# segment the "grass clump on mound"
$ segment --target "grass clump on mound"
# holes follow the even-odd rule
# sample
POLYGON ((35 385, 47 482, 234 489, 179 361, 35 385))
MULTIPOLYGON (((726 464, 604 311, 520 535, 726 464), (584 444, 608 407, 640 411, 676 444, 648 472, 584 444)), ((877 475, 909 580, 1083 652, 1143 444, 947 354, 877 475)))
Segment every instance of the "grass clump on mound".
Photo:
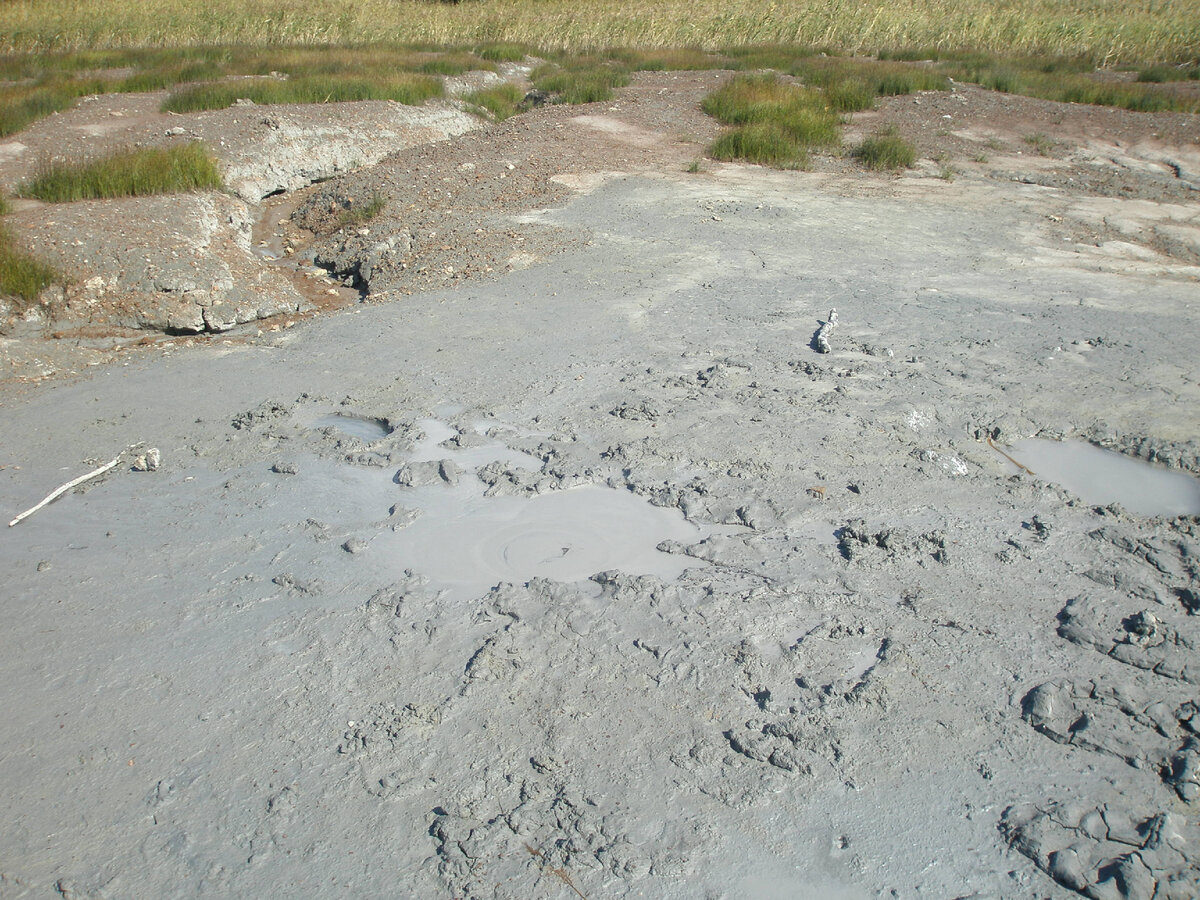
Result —
POLYGON ((718 137, 708 148, 709 156, 719 160, 740 160, 754 164, 772 166, 778 168, 802 168, 808 165, 808 149, 777 124, 772 122, 762 122, 730 129, 718 137))
POLYGON ((739 76, 703 99, 701 108, 722 123, 733 127, 720 136, 709 148, 709 154, 718 159, 741 159, 754 163, 791 168, 806 165, 810 149, 821 147, 837 147, 841 141, 840 122, 825 97, 818 91, 783 83, 773 76, 739 76))
POLYGON ((916 149, 912 144, 900 136, 894 128, 889 128, 863 140, 853 151, 851 155, 872 170, 895 170, 912 166, 916 159, 916 149))
POLYGON ((464 100, 487 112, 496 121, 502 121, 516 114, 521 111, 521 103, 524 98, 524 92, 514 84, 507 83, 471 92, 464 96, 464 100))
POLYGON ((382 195, 374 194, 366 202, 359 204, 353 203, 347 208, 341 211, 336 221, 336 228, 355 228, 375 219, 383 212, 386 207, 387 201, 382 195))
POLYGON ((175 147, 126 150, 82 163, 53 160, 45 163, 31 181, 22 186, 20 195, 48 202, 68 202, 80 200, 149 195, 220 188, 222 180, 215 162, 201 144, 195 143, 175 147))
POLYGON ((600 57, 579 57, 573 59, 569 58, 539 66, 532 74, 531 79, 535 88, 552 96, 555 103, 582 104, 611 100, 614 89, 627 85, 631 79, 628 71, 620 62, 600 57))
POLYGON ((799 61, 788 70, 807 84, 829 89, 848 82, 858 82, 875 96, 892 96, 905 95, 918 91, 948 90, 950 84, 946 75, 926 66, 883 60, 855 58, 813 57, 799 61))
MULTIPOLYGON (((61 276, 54 268, 32 257, 15 247, 10 231, 0 223, 0 295, 16 299, 18 310, 26 309, 47 286, 61 280, 61 276)), ((0 194, 0 216, 8 215, 11 208, 8 198, 0 194)))
POLYGON ((183 88, 170 94, 162 105, 162 111, 184 113, 205 110, 226 108, 239 99, 247 99, 257 104, 289 104, 376 100, 389 100, 409 105, 419 105, 429 99, 442 96, 444 91, 441 81, 433 76, 399 73, 380 80, 354 77, 322 76, 306 76, 284 79, 272 78, 250 81, 204 83, 183 88))
POLYGON ((62 280, 60 274, 52 267, 32 257, 15 247, 11 235, 5 227, 0 224, 0 294, 18 300, 18 309, 24 309, 36 299, 42 290, 54 283, 62 280))

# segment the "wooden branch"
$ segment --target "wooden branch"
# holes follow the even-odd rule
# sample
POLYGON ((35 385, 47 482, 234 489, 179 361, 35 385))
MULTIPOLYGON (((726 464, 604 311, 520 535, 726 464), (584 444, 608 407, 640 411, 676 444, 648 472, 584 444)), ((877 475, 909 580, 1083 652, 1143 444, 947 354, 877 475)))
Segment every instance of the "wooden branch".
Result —
POLYGON ((12 527, 44 507, 63 494, 75 487, 106 472, 116 466, 124 454, 137 445, 132 445, 108 463, 65 484, 56 489, 40 502, 33 507, 20 514, 8 523, 8 527, 12 527))

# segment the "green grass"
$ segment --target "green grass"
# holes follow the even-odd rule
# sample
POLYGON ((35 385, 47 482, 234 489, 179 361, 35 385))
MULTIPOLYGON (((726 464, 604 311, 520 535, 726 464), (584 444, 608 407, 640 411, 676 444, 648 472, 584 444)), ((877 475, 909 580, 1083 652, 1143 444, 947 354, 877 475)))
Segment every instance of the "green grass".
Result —
POLYGON ((390 100, 409 105, 419 105, 429 99, 444 95, 442 81, 428 76, 399 73, 384 80, 331 76, 311 76, 285 79, 263 78, 262 80, 206 83, 182 88, 171 93, 162 104, 163 111, 183 113, 195 111, 226 108, 239 99, 247 99, 258 104, 286 104, 378 100, 390 100))
POLYGON ((35 122, 53 113, 69 109, 79 97, 112 89, 112 84, 101 79, 83 79, 56 76, 41 79, 30 84, 19 84, 0 89, 0 138, 19 132, 35 122))
POLYGON ((874 107, 876 94, 866 82, 856 78, 850 78, 827 86, 825 90, 826 97, 832 109, 841 112, 852 112, 870 109, 874 107))
POLYGON ((514 84, 507 83, 469 93, 462 99, 486 111, 495 121, 502 121, 516 114, 521 111, 521 103, 524 97, 524 92, 514 84))
POLYGON ((14 299, 18 310, 24 310, 35 301, 42 290, 54 283, 62 280, 61 275, 52 267, 34 258, 15 247, 10 231, 0 223, 0 294, 14 299))
POLYGON ((808 46, 790 43, 782 44, 773 43, 757 45, 733 45, 726 47, 724 52, 730 59, 729 68, 746 71, 767 70, 789 73, 803 61, 816 55, 818 51, 808 46))
POLYGON ((788 168, 805 167, 811 149, 839 146, 841 141, 840 121, 820 91, 782 82, 774 75, 738 76, 704 98, 701 108, 723 124, 734 127, 720 135, 708 149, 709 155, 717 159, 740 159, 753 163, 788 168))
POLYGON ((629 84, 630 78, 628 70, 618 62, 598 57, 581 57, 544 64, 534 71, 531 77, 534 87, 551 95, 554 103, 581 104, 605 101, 612 99, 614 89, 629 84))
POLYGON ((147 195, 220 188, 221 178, 215 162, 201 144, 187 144, 167 148, 125 150, 100 158, 80 163, 52 160, 45 163, 31 181, 21 186, 20 195, 53 203, 92 199, 147 195))
POLYGON ((362 225, 378 217, 384 210, 387 202, 385 198, 378 194, 373 194, 366 202, 359 204, 352 201, 350 205, 340 213, 337 219, 336 228, 354 228, 362 225))
POLYGON ((945 90, 950 87, 946 75, 929 67, 905 63, 870 59, 827 57, 812 57, 799 61, 789 69, 790 74, 797 76, 807 84, 827 88, 852 80, 861 83, 876 96, 906 95, 918 91, 945 90))
POLYGON ((1002 59, 984 55, 944 59, 938 66, 942 71, 958 80, 975 83, 990 89, 1055 101, 1107 106, 1142 112, 1174 111, 1183 112, 1200 112, 1200 100, 1194 95, 1182 94, 1163 87, 1157 78, 1168 74, 1186 73, 1186 69, 1162 66, 1142 70, 1150 76, 1135 82, 1115 82, 1094 77, 1094 67, 1089 59, 1081 57, 1015 57, 1002 59))
POLYGON ((741 126, 728 130, 719 136, 708 148, 709 156, 719 160, 741 160, 749 163, 787 169, 807 167, 809 156, 808 148, 794 139, 788 132, 776 123, 767 121, 741 126))
POLYGON ((916 159, 916 150, 914 146, 899 135, 892 127, 867 138, 853 150, 852 155, 868 168, 875 170, 895 170, 912 166, 916 159))
POLYGON ((723 124, 735 126, 769 123, 777 126, 799 143, 811 146, 836 146, 840 141, 840 122, 820 92, 780 81, 773 75, 761 76, 739 76, 703 99, 702 109, 723 124))
POLYGON ((1138 69, 1137 81, 1144 83, 1163 83, 1190 80, 1200 80, 1200 65, 1194 63, 1178 65, 1155 65, 1138 69))
POLYGON ((532 53, 526 45, 511 43, 493 43, 480 46, 475 49, 476 55, 483 59, 495 62, 520 62, 532 53))

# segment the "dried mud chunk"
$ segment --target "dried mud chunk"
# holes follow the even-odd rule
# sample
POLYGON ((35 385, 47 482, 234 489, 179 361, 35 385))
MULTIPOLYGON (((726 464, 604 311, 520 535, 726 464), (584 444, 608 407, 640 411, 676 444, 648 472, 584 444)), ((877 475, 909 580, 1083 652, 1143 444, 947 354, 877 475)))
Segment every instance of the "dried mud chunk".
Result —
POLYGON ((1200 685, 1200 653, 1197 646, 1200 628, 1191 627, 1191 621, 1179 616, 1179 627, 1170 624, 1162 618, 1170 613, 1166 610, 1156 613, 1146 609, 1123 617, 1113 603, 1104 603, 1085 595, 1070 600, 1060 613, 1058 633, 1067 640, 1083 646, 1089 646, 1123 663, 1172 679, 1200 685), (1185 627, 1188 632, 1196 632, 1196 638, 1180 632, 1185 627))
POLYGON ((461 469, 451 460, 411 462, 399 469, 393 479, 396 484, 407 487, 441 484, 457 485, 461 469))
POLYGON ((1077 682, 1065 680, 1041 684, 1027 694, 1023 702, 1023 716, 1037 731, 1058 743, 1113 755, 1138 768, 1148 763, 1161 766, 1167 758, 1166 741, 1153 720, 1153 705, 1128 688, 1093 682, 1077 682))
POLYGON ((773 722, 749 720, 742 726, 727 731, 724 735, 733 751, 749 759, 798 775, 808 776, 813 774, 815 767, 828 768, 841 758, 842 753, 837 738, 832 736, 830 725, 820 716, 804 716, 792 715, 773 722))
POLYGON ((1200 797, 1200 744, 1196 732, 1197 706, 1190 701, 1174 708, 1162 700, 1147 700, 1128 687, 1097 682, 1074 682, 1066 679, 1039 685, 1027 694, 1023 701, 1023 717, 1040 733, 1058 743, 1117 757, 1136 769, 1152 769, 1186 802, 1200 797))
POLYGON ((666 848, 632 845, 620 810, 604 810, 600 802, 562 787, 548 789, 541 780, 525 780, 521 785, 521 800, 510 811, 481 820, 454 814, 468 811, 453 799, 437 807, 429 832, 435 843, 438 872, 452 896, 518 900, 544 895, 538 885, 555 882, 564 894, 585 896, 587 873, 600 870, 621 878, 638 879, 652 873, 655 864, 667 869, 672 862, 679 875, 686 871, 686 860, 666 848))
POLYGON ((1057 883, 1095 900, 1194 897, 1200 886, 1200 873, 1197 869, 1196 840, 1199 835, 1181 816, 1166 812, 1139 814, 1109 804, 1093 807, 1075 803, 1050 803, 1042 805, 1024 804, 1006 809, 999 827, 1010 846, 1028 858, 1057 883))
POLYGON ((363 718, 348 725, 337 748, 339 753, 356 756, 368 756, 392 751, 399 744, 420 738, 427 738, 441 722, 442 713, 440 707, 424 704, 408 704, 401 708, 391 704, 378 704, 369 710, 363 718))
POLYGON ((907 557, 915 559, 920 565, 925 565, 930 558, 942 564, 947 562, 948 543, 944 533, 936 530, 914 536, 900 528, 886 528, 876 531, 869 530, 864 519, 857 519, 849 522, 837 532, 839 553, 849 562, 858 564, 877 565, 907 557))
POLYGON ((655 421, 663 414, 657 405, 648 399, 639 401, 626 401, 609 411, 610 415, 630 421, 655 421))
POLYGON ((232 427, 239 430, 251 428, 279 420, 289 415, 291 411, 291 406, 279 401, 267 400, 252 409, 236 415, 231 422, 232 427))

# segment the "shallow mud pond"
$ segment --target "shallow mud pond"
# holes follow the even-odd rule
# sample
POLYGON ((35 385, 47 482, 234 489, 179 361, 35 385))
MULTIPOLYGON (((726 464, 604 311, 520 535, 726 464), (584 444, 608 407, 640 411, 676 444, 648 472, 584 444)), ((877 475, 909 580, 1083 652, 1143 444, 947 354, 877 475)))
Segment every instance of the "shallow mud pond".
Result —
POLYGON ((1034 472, 1037 479, 1058 484, 1077 495, 1088 504, 1103 505, 1118 503, 1137 515, 1169 517, 1200 514, 1200 480, 1186 473, 1168 470, 1134 458, 1080 441, 1061 441, 1033 438, 1014 443, 1011 455, 1034 472))

